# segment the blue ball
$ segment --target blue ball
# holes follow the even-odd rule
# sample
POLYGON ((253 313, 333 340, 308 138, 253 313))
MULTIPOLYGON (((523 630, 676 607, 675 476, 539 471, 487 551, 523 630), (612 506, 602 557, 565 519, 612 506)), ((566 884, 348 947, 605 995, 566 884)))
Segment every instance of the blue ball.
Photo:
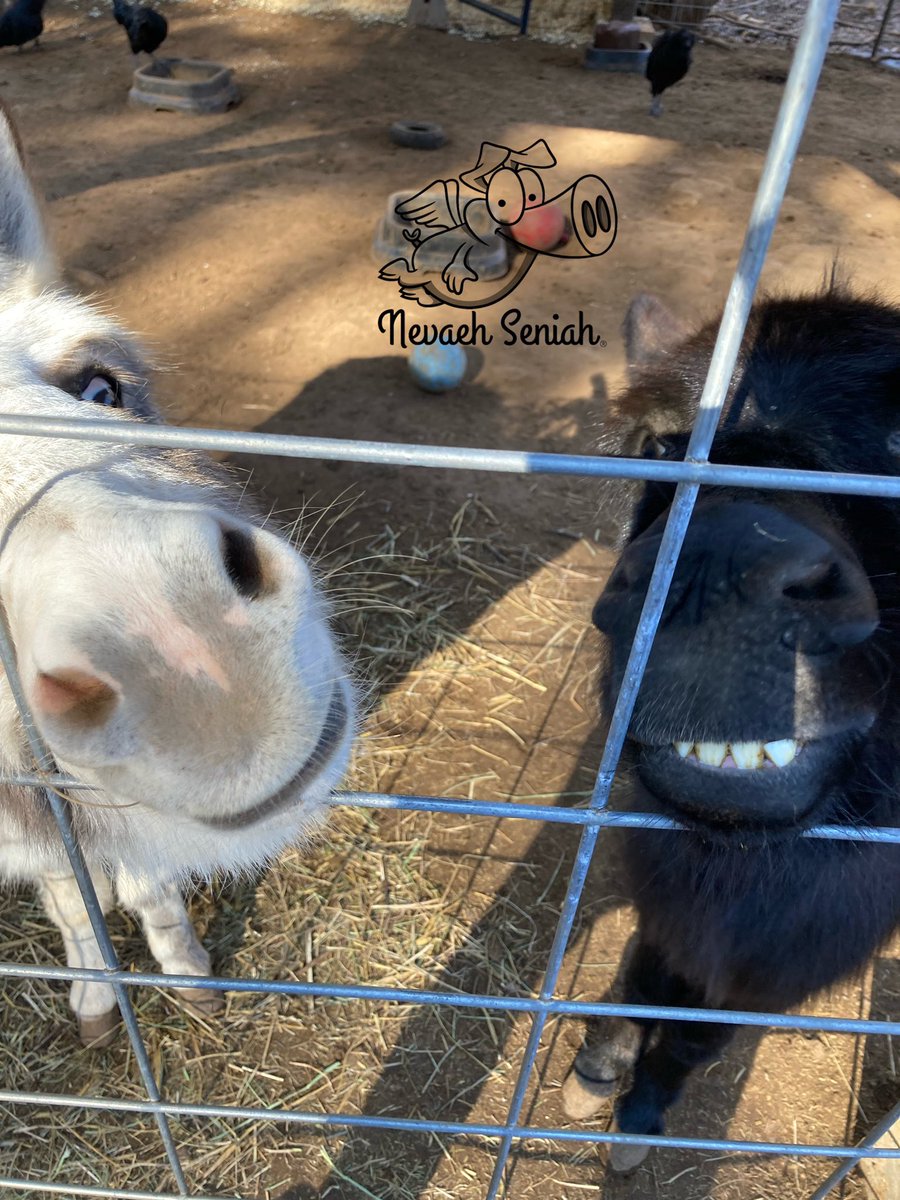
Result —
POLYGON ((467 358, 464 348, 458 345, 436 342, 433 344, 414 347, 409 355, 408 364, 411 375, 417 384, 426 391, 437 393, 450 390, 458 386, 463 380, 467 366, 467 358))

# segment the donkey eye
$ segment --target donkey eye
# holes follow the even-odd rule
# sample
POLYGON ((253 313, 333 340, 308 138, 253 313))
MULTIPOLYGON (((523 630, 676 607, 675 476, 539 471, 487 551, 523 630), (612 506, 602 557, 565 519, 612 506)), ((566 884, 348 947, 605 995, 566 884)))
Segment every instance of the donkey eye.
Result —
POLYGON ((121 407, 121 399, 119 386, 117 382, 106 376, 92 373, 79 389, 79 398, 86 401, 108 407, 121 407))

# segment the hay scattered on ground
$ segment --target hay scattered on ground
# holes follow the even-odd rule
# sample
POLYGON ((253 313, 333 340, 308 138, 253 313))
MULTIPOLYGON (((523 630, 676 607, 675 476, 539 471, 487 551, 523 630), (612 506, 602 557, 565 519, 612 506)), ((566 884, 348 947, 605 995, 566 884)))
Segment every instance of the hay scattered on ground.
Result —
MULTIPOLYGON (((454 516, 444 536, 422 544, 360 506, 304 513, 308 549, 334 547, 322 559, 347 642, 369 666, 371 713, 349 784, 359 789, 576 804, 589 792, 598 754, 591 740, 594 700, 585 617, 607 557, 592 541, 558 529, 553 561, 507 543, 491 512, 473 495, 454 516)), ((539 986, 577 838, 577 830, 418 813, 342 809, 326 839, 308 853, 290 852, 263 878, 197 891, 191 909, 221 975, 533 996, 539 986)), ((498 1123, 506 1116, 530 1019, 501 1012, 234 994, 222 1019, 201 1021, 155 990, 135 989, 136 1009, 164 1095, 178 1101, 498 1123)), ((492 1170, 494 1144, 484 1139, 329 1131, 237 1120, 173 1121, 191 1187, 208 1193, 273 1200, 477 1200, 492 1170)), ((887 1109, 896 1077, 892 1046, 844 1039, 784 1033, 762 1041, 741 1033, 736 1049, 714 1065, 672 1122, 673 1133, 825 1141, 861 1133, 872 1111, 887 1109), (817 1074, 817 1104, 808 1105, 809 1070, 817 1074), (805 1071, 799 1100, 792 1066, 805 1071)), ((600 1149, 540 1143, 522 1146, 509 1189, 514 1197, 601 1195, 608 1200, 667 1193, 678 1179, 678 1200, 803 1200, 828 1169, 817 1161, 779 1162, 659 1152, 633 1181, 605 1180, 600 1149)), ((10 1107, 4 1109, 0 1172, 26 1178, 158 1191, 172 1188, 154 1123, 127 1115, 10 1107)), ((108 1052, 89 1052, 78 1046, 62 986, 33 980, 4 984, 0 1076, 9 1088, 141 1098, 144 1090, 124 1035, 108 1052)), ((615 890, 604 843, 582 905, 559 991, 572 998, 598 998, 611 984, 634 923, 615 890)), ((564 1123, 557 1093, 580 1037, 576 1023, 549 1021, 524 1119, 549 1126, 564 1123)), ((56 962, 59 941, 30 894, 0 900, 0 938, 10 959, 56 962)), ((893 1012, 898 988, 895 959, 883 959, 866 990, 848 988, 814 1008, 837 1015, 893 1012)), ((153 966, 133 920, 117 912, 111 930, 122 962, 153 966)), ((863 1185, 854 1180, 845 1196, 861 1198, 863 1185)))
MULTIPOLYGON (((321 560, 345 640, 368 677, 371 713, 349 783, 363 790, 433 790, 448 796, 556 802, 560 784, 528 783, 522 753, 541 740, 535 718, 565 686, 587 729, 586 674, 575 659, 586 622, 570 585, 587 582, 581 566, 556 566, 551 576, 533 552, 506 544, 490 511, 474 496, 456 513, 445 536, 422 545, 387 525, 358 543, 359 528, 372 528, 371 513, 305 512, 306 546, 338 546, 321 560)), ((470 939, 472 928, 493 903, 504 874, 532 866, 502 856, 507 835, 485 819, 469 822, 407 812, 383 814, 345 809, 312 853, 291 852, 264 878, 198 891, 192 910, 220 974, 402 987, 468 989, 467 974, 493 994, 530 994, 542 964, 536 926, 552 927, 553 905, 523 914, 511 902, 488 943, 470 939), (452 960, 459 980, 445 974, 452 960)), ((410 1014, 410 1006, 247 995, 230 995, 226 1017, 210 1023, 194 1018, 155 990, 135 989, 135 1005, 165 1096, 182 1101, 360 1112, 410 1014)), ((2 1174, 111 1187, 161 1188, 166 1165, 154 1126, 140 1117, 7 1107, 0 1156, 2 1174)), ((124 1035, 105 1053, 78 1047, 62 984, 6 982, 0 1068, 6 1088, 141 1098, 144 1091, 124 1035)), ((322 1186, 339 1151, 304 1130, 200 1120, 175 1124, 192 1187, 225 1194, 277 1196, 292 1178, 322 1186)), ((26 962, 56 962, 61 947, 34 897, 21 893, 0 900, 0 937, 7 957, 26 962)), ((433 1015, 447 1057, 480 1040, 483 1015, 445 1011, 433 1015)), ((452 1108, 467 1090, 473 1099, 491 1077, 508 1089, 512 1068, 504 1046, 458 1087, 450 1080, 442 1102, 452 1108)), ((110 920, 122 962, 153 968, 133 920, 118 912, 110 920)), ((418 1196, 420 1183, 413 1153, 392 1196, 418 1196)), ((564 732, 547 734, 543 745, 567 744, 576 759, 583 735, 570 723, 564 732)), ((424 1050, 423 1083, 440 1074, 440 1063, 424 1050)), ((565 783, 566 755, 553 754, 553 769, 565 783)), ((375 1183, 380 1169, 401 1170, 394 1157, 390 1164, 368 1164, 375 1183)), ((416 1115, 417 1096, 406 1095, 404 1109, 416 1115)), ((595 547, 582 543, 588 561, 602 557, 595 547)))

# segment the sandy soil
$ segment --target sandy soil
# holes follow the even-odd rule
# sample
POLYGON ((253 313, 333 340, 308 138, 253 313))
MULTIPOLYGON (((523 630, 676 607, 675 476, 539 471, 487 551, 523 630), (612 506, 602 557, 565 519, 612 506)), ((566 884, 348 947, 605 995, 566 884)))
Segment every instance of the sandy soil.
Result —
MULTIPOLYGON (((699 47, 692 77, 670 95, 662 121, 649 119, 643 80, 584 72, 575 51, 509 39, 494 43, 193 2, 169 7, 171 53, 232 65, 245 99, 231 114, 199 119, 128 108, 132 61, 108 12, 70 4, 49 12, 45 49, 0 60, 0 93, 18 117, 71 281, 113 307, 159 351, 160 394, 177 423, 329 436, 587 452, 623 372, 620 317, 636 289, 656 290, 689 318, 712 314, 725 298, 788 64, 782 52, 699 47), (610 182, 622 224, 616 248, 603 260, 540 263, 514 297, 531 320, 585 313, 607 347, 488 346, 477 376, 451 395, 428 399, 411 384, 402 354, 377 329, 379 312, 398 303, 371 254, 371 237, 389 194, 473 166, 482 139, 521 147, 542 136, 555 151, 561 188, 589 170, 610 182), (428 154, 393 147, 386 128, 398 117, 440 121, 451 139, 428 154)), ((358 782, 402 792, 570 803, 588 790, 597 759, 591 675, 596 649, 586 621, 608 565, 601 512, 589 486, 572 481, 258 459, 243 464, 279 518, 328 509, 311 537, 328 563, 370 559, 336 574, 340 619, 374 692, 358 782)), ((390 815, 347 818, 333 843, 305 859, 295 854, 265 880, 196 899, 222 972, 530 994, 538 985, 576 842, 572 831, 507 822, 390 815)), ((207 1031, 149 997, 141 1014, 168 1092, 188 1098, 479 1120, 503 1119, 528 1024, 505 1016, 369 1005, 293 1004, 233 996, 220 1029, 207 1031)), ((899 269, 895 77, 841 58, 827 65, 765 274, 769 287, 814 286, 836 253, 862 285, 891 287, 899 269)), ((669 1126, 676 1133, 819 1142, 853 1137, 897 1098, 891 1047, 847 1038, 746 1034, 692 1086, 669 1126)), ((219 1122, 180 1127, 195 1185, 219 1193, 310 1200, 314 1197, 477 1200, 491 1173, 489 1144, 260 1129, 240 1133, 219 1122)), ((631 1180, 606 1179, 602 1152, 532 1144, 518 1157, 508 1196, 801 1200, 828 1171, 824 1162, 659 1153, 631 1180)), ((153 1135, 132 1122, 21 1119, 0 1150, 1 1169, 87 1182, 158 1187, 164 1175, 153 1135)), ((75 1048, 59 990, 40 984, 5 989, 18 1048, 3 1064, 14 1085, 136 1095, 134 1067, 124 1046, 94 1059, 75 1048)), ((610 987, 632 926, 606 853, 597 862, 564 971, 561 994, 595 998, 610 987)), ((528 1120, 563 1123, 557 1092, 581 1035, 573 1023, 549 1025, 528 1120)), ((867 983, 815 1003, 819 1013, 897 1015, 898 965, 885 957, 867 983)), ((17 898, 0 909, 3 939, 48 962, 58 949, 34 907, 17 898)), ((115 926, 122 955, 147 961, 129 922, 115 926)))

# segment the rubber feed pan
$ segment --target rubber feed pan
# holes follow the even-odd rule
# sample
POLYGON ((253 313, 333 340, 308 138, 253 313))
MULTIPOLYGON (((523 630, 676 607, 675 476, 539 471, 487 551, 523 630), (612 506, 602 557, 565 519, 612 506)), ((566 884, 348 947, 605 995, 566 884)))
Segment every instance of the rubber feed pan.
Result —
POLYGON ((130 103, 161 110, 201 114, 220 113, 239 103, 240 97, 230 69, 219 64, 196 60, 158 59, 136 70, 129 96, 130 103))
POLYGON ((588 69, 618 72, 644 73, 650 49, 642 46, 640 49, 634 50, 589 47, 586 51, 583 65, 588 69))

